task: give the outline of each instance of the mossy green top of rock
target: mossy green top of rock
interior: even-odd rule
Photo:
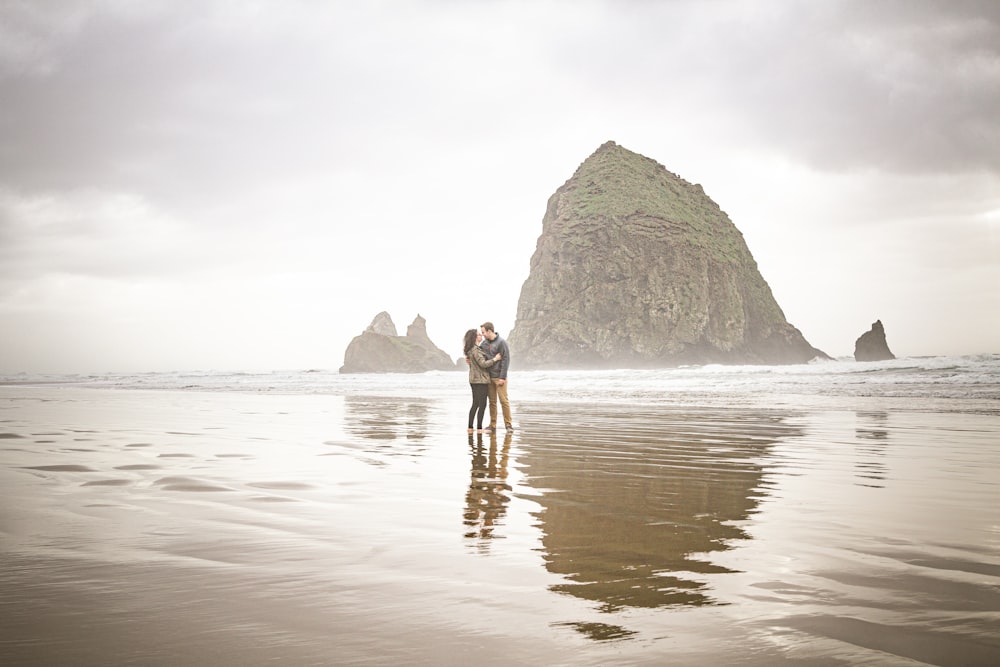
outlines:
[[[587,226],[594,220],[635,220],[635,232],[642,233],[642,220],[666,220],[673,223],[673,231],[685,241],[693,245],[710,249],[729,259],[738,260],[743,249],[736,239],[743,240],[737,229],[732,227],[734,234],[719,234],[719,224],[733,225],[717,204],[706,195],[701,185],[690,183],[650,158],[637,154],[609,141],[603,145],[581,165],[559,195],[559,205],[567,215],[562,216],[571,230],[577,225]],[[585,235],[577,239],[585,244]]]

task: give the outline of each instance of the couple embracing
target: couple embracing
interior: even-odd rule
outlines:
[[[484,322],[479,329],[471,329],[466,332],[464,340],[464,350],[469,367],[469,379],[473,399],[468,418],[468,432],[472,434],[474,418],[478,432],[482,432],[485,408],[488,400],[490,411],[490,419],[489,430],[496,430],[497,420],[497,405],[498,399],[501,407],[506,429],[511,430],[513,426],[507,391],[507,373],[509,366],[509,348],[507,342],[496,333],[492,322]]]

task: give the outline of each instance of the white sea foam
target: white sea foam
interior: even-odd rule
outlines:
[[[747,365],[737,366],[719,365],[691,366],[665,369],[580,371],[562,370],[511,371],[511,395],[513,401],[588,402],[646,405],[664,404],[757,405],[769,402],[841,405],[859,398],[893,400],[904,403],[903,407],[952,411],[1000,412],[1000,354],[967,356],[911,357],[879,362],[858,362],[848,359],[779,366]],[[0,382],[33,384],[66,383],[78,386],[130,389],[272,393],[395,396],[437,398],[464,397],[468,390],[463,372],[431,372],[419,374],[341,374],[334,370],[260,372],[232,371],[185,371],[133,374],[8,376]]]

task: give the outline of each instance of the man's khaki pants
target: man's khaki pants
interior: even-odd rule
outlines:
[[[497,406],[498,398],[501,407],[506,428],[510,429],[513,425],[507,391],[507,380],[502,385],[498,383],[498,378],[491,378],[488,391],[490,419],[490,428],[496,428],[497,424]]]

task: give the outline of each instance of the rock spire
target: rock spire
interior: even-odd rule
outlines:
[[[884,327],[882,321],[878,320],[872,324],[871,329],[863,334],[856,340],[854,355],[856,361],[879,361],[895,359],[895,357],[888,347]]]

